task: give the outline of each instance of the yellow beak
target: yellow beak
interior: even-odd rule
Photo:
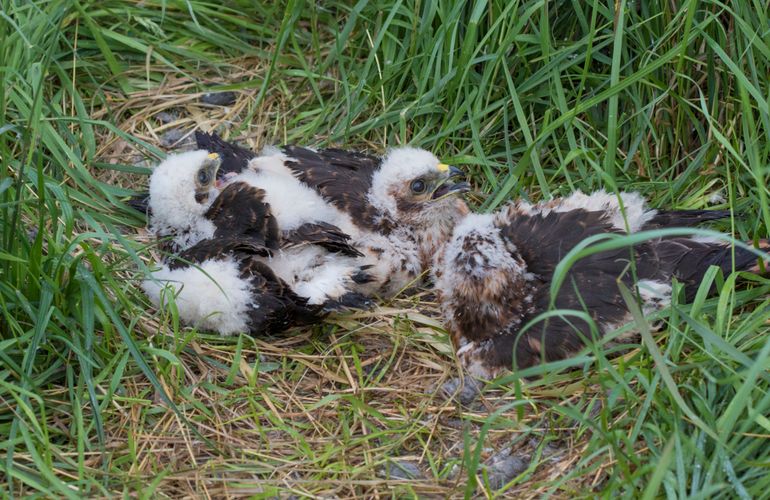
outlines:
[[[218,154],[214,152],[215,153],[211,153],[206,157],[212,160],[215,160],[219,158],[219,156]]]
[[[443,163],[439,163],[437,166],[438,171],[444,173],[448,171],[449,169],[449,165]]]

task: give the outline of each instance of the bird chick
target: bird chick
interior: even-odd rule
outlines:
[[[456,222],[468,213],[468,208],[460,195],[469,190],[469,184],[455,181],[462,173],[459,169],[443,164],[430,152],[412,147],[393,148],[382,157],[333,148],[315,150],[296,146],[266,149],[260,156],[214,135],[199,133],[196,137],[199,147],[226,152],[229,162],[225,168],[231,172],[238,172],[256,185],[264,186],[268,194],[280,192],[274,185],[282,185],[282,190],[292,190],[293,196],[269,200],[282,227],[309,222],[322,222],[334,225],[350,237],[350,244],[364,255],[362,259],[371,278],[368,282],[355,284],[355,289],[363,294],[389,297],[415,284],[429,267],[435,254],[447,241]],[[251,160],[243,162],[250,154]]]
[[[184,276],[167,262],[154,273],[150,282],[169,279],[191,284],[179,297],[191,297],[187,304],[191,316],[201,317],[191,304],[198,300],[206,311],[213,303],[205,302],[210,294],[196,294],[195,285],[201,278],[193,274],[212,265],[222,279],[232,281],[231,276],[240,275],[239,290],[251,290],[256,302],[288,297],[292,307],[281,301],[281,314],[305,314],[303,306],[314,306],[315,316],[338,308],[371,307],[369,299],[351,290],[350,283],[368,280],[365,270],[356,260],[359,253],[347,243],[347,237],[331,226],[322,224],[304,225],[282,233],[268,203],[266,191],[245,182],[224,180],[219,174],[220,157],[215,153],[196,151],[170,156],[154,169],[150,182],[150,227],[167,245],[172,257],[170,262],[189,257]],[[214,250],[230,257],[227,271]],[[152,292],[148,293],[158,305],[157,285],[147,285]],[[223,250],[235,246],[240,248],[239,252]],[[244,254],[244,245],[252,249]],[[222,327],[220,332],[231,329]]]
[[[263,258],[271,253],[269,249],[232,240],[208,239],[200,242],[180,254],[176,260],[163,263],[141,285],[155,307],[165,307],[173,297],[180,319],[183,323],[207,330],[215,331],[224,336],[245,332],[256,334],[268,334],[277,333],[295,325],[311,324],[320,320],[325,312],[321,307],[309,305],[306,299],[298,295],[266,265]]]
[[[620,294],[618,282],[636,291],[645,314],[650,314],[670,305],[674,278],[684,285],[685,299],[692,299],[709,265],[718,266],[724,272],[756,269],[757,257],[750,251],[719,241],[711,241],[696,237],[674,237],[656,238],[631,246],[595,253],[574,262],[552,303],[550,293],[556,267],[565,255],[583,240],[592,236],[663,227],[684,227],[730,214],[718,211],[659,211],[648,208],[642,197],[634,193],[622,193],[619,197],[602,191],[588,195],[579,192],[570,197],[533,205],[517,201],[496,213],[472,215],[456,226],[451,241],[436,260],[435,282],[443,315],[462,365],[472,375],[489,380],[507,369],[523,369],[545,361],[554,361],[574,355],[591,340],[613,331],[633,320]],[[556,315],[536,322],[524,330],[529,321],[552,309],[582,311],[589,316]],[[621,211],[618,198],[626,205]]]

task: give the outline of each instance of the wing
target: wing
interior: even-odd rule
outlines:
[[[599,234],[621,232],[614,228],[604,212],[593,212],[578,210],[521,216],[509,214],[509,218],[500,229],[505,240],[513,244],[526,263],[528,271],[534,273],[540,283],[533,298],[534,308],[527,321],[550,309],[551,303],[550,289],[555,268],[564,256],[584,239]],[[622,324],[627,312],[618,287],[618,279],[630,285],[633,280],[628,266],[633,257],[631,247],[597,253],[581,259],[573,264],[555,298],[554,308],[586,312],[600,325]],[[585,339],[591,337],[591,328],[586,321],[578,317],[566,315],[562,317],[552,317],[539,323],[521,335],[515,327],[492,339],[494,347],[490,347],[490,363],[510,367],[514,359],[519,369],[534,365],[544,360],[551,361],[565,358],[573,354],[585,345]]]
[[[609,233],[621,234],[618,229],[613,228],[612,223],[603,211],[589,211],[578,209],[563,212],[533,213],[519,210],[514,204],[505,212],[505,216],[500,218],[497,224],[504,240],[513,244],[526,263],[529,271],[542,276],[551,276],[555,268],[565,255],[583,240],[594,235]]]
[[[191,264],[200,264],[208,260],[213,260],[220,259],[228,255],[238,255],[240,259],[246,256],[261,256],[266,257],[271,255],[272,250],[252,240],[240,238],[228,237],[223,237],[203,240],[182,252],[179,255],[172,258],[168,265],[170,269],[174,269],[188,266]]]
[[[309,306],[307,300],[299,296],[282,280],[278,277],[262,259],[270,255],[270,250],[247,240],[226,237],[222,238],[204,240],[183,252],[174,261],[167,263],[170,270],[201,264],[209,260],[222,259],[226,257],[236,259],[241,278],[249,282],[250,300],[248,307],[249,327],[252,334],[270,334],[279,332],[294,325],[311,324],[321,319],[326,313],[321,306]]]
[[[256,156],[256,153],[248,149],[241,147],[234,143],[226,141],[215,133],[208,133],[196,131],[195,136],[197,148],[206,150],[210,152],[219,154],[221,159],[221,163],[218,175],[222,176],[229,173],[239,173],[246,168],[250,160]]]
[[[216,228],[214,238],[244,238],[274,249],[278,247],[280,241],[277,221],[271,212],[269,204],[264,201],[265,191],[244,182],[235,182],[228,185],[219,195],[205,214],[205,217],[212,221]]]
[[[349,243],[350,236],[343,232],[335,226],[324,222],[319,222],[315,223],[306,223],[293,230],[283,232],[282,237],[282,244],[289,246],[297,246],[307,244],[318,245],[332,252],[339,253],[353,257],[360,257],[364,255]]]
[[[705,242],[683,237],[677,237],[651,241],[636,247],[637,252],[637,268],[640,279],[654,279],[660,281],[669,282],[673,276],[684,285],[685,297],[688,302],[693,299],[709,266],[718,266],[725,276],[734,270],[741,271],[751,270],[757,263],[758,258],[755,254],[741,247],[733,247],[726,242]]]
[[[309,306],[306,300],[294,293],[286,283],[275,275],[268,265],[253,256],[240,254],[240,265],[241,277],[250,281],[254,303],[249,313],[251,333],[255,335],[278,333],[292,326],[311,324],[321,320],[325,313],[320,306]]]
[[[705,222],[722,219],[730,217],[731,213],[729,210],[658,210],[654,217],[644,224],[642,229],[646,230],[659,228],[672,227],[691,227]]]
[[[332,148],[315,151],[305,148],[290,145],[281,148],[288,157],[286,165],[298,179],[318,192],[323,198],[351,216],[354,222],[361,227],[374,229],[377,212],[367,200],[367,194],[371,187],[373,174],[380,168],[381,158],[361,153]]]
[[[544,283],[536,300],[538,313],[548,310],[550,303],[550,289],[555,268],[568,252],[585,239],[600,234],[624,234],[619,230],[614,228],[603,212],[591,212],[583,210],[575,210],[567,212],[510,218],[501,230],[504,238],[514,244],[526,263],[528,271],[538,276]],[[622,320],[626,312],[617,284],[620,279],[630,286],[633,281],[630,264],[634,257],[631,246],[592,254],[576,261],[569,270],[564,281],[555,298],[555,308],[588,311],[598,323],[613,323]],[[547,329],[551,330],[555,327],[550,323]]]

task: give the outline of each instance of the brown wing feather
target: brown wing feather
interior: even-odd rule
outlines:
[[[307,304],[307,300],[295,294],[286,283],[275,275],[268,265],[251,256],[241,256],[240,269],[242,278],[250,280],[254,302],[249,312],[250,322],[250,331],[254,335],[278,333],[292,326],[312,324],[322,319],[325,314],[320,306],[312,306]]]
[[[283,244],[287,246],[296,246],[308,244],[318,245],[330,251],[353,257],[360,257],[364,255],[349,243],[350,236],[342,231],[336,226],[323,222],[306,223],[293,230],[283,232]]]
[[[279,233],[277,221],[271,212],[269,204],[264,201],[265,193],[262,189],[255,187],[243,182],[234,182],[226,187],[219,195],[204,216],[211,220],[216,227],[215,238],[237,237],[246,238],[270,248],[278,248],[279,242]]]
[[[382,164],[380,158],[363,153],[332,148],[316,151],[292,145],[283,147],[284,152],[289,158],[286,163],[287,167],[304,183],[317,191],[323,198],[350,215],[355,223],[361,227],[371,229],[377,227],[376,220],[377,212],[367,200],[367,194],[372,184],[372,177]]]
[[[528,271],[536,274],[542,281],[533,298],[535,307],[527,321],[548,310],[551,304],[550,289],[555,268],[568,252],[586,238],[599,234],[618,233],[603,212],[589,212],[582,209],[566,212],[522,217],[513,215],[501,230],[503,237],[515,245],[526,262]],[[555,309],[587,311],[596,322],[620,323],[627,313],[617,283],[620,278],[630,287],[632,278],[629,268],[632,253],[628,247],[590,255],[577,261],[568,271],[566,279],[557,293],[554,304]],[[522,337],[517,331],[508,331],[494,339],[495,351],[510,368],[512,360],[511,353],[516,352],[515,360],[519,368],[531,366],[545,360],[551,361],[568,357],[583,347],[585,338],[590,336],[591,330],[585,320],[572,316],[550,318],[528,330]]]
[[[299,296],[260,259],[271,254],[270,250],[251,241],[227,237],[204,240],[183,252],[173,261],[168,264],[170,269],[183,268],[201,264],[205,261],[229,258],[235,259],[238,264],[241,278],[249,282],[251,299],[248,312],[250,332],[255,335],[276,333],[295,325],[311,324],[322,319],[325,313],[321,306],[312,306],[307,304],[307,300]]]
[[[528,270],[537,274],[550,276],[555,268],[565,255],[586,238],[599,234],[620,233],[601,211],[591,212],[580,209],[563,212],[550,212],[546,214],[526,214],[513,206],[508,209],[507,220],[500,228],[501,237],[515,245],[527,264]]]
[[[656,279],[667,283],[673,275],[684,285],[685,299],[690,302],[695,296],[706,272],[711,265],[721,268],[724,275],[728,275],[733,269],[740,271],[751,270],[758,262],[757,255],[741,247],[733,247],[726,242],[703,242],[684,237],[673,237],[649,241],[636,247],[637,274],[642,278]]]
[[[718,220],[730,217],[731,213],[729,210],[658,210],[655,216],[646,223],[644,225],[642,229],[647,230],[668,227],[689,227],[698,225],[705,222]],[[735,216],[740,217],[740,215]]]
[[[196,244],[182,252],[168,263],[170,269],[174,269],[187,266],[190,264],[200,264],[205,261],[218,259],[231,254],[236,254],[244,256],[260,256],[265,257],[271,255],[271,249],[264,246],[253,240],[227,236],[220,238],[202,240]]]

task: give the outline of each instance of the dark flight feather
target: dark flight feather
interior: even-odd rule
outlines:
[[[240,263],[241,278],[250,280],[253,292],[259,297],[258,307],[252,306],[249,314],[251,321],[250,327],[253,334],[265,333],[276,333],[292,326],[313,324],[321,320],[326,314],[322,306],[309,306],[306,299],[297,295],[288,285],[275,275],[268,265],[250,256],[242,256]]]
[[[285,164],[295,175],[301,181],[318,192],[326,200],[339,209],[351,215],[354,222],[362,228],[371,229],[379,229],[376,219],[377,212],[366,197],[371,187],[373,174],[381,167],[381,158],[362,153],[332,148],[315,151],[302,147],[289,145],[282,148],[283,152],[290,158]]]
[[[644,276],[650,275],[657,279],[668,282],[672,276],[684,284],[685,297],[688,302],[693,299],[707,270],[711,266],[718,266],[724,275],[729,274],[733,269],[740,270],[749,270],[757,261],[757,255],[741,247],[733,247],[726,243],[701,242],[686,238],[677,237],[651,241],[638,247],[636,252],[639,272]]]
[[[323,222],[317,222],[313,223],[306,223],[293,230],[284,231],[282,237],[284,246],[297,246],[307,244],[312,244],[320,246],[331,252],[338,253],[353,257],[360,257],[364,255],[350,244],[350,236],[343,232],[334,225]]]
[[[647,230],[651,229],[671,227],[691,227],[702,223],[731,217],[731,212],[728,210],[658,210],[654,217],[644,224],[643,229]]]
[[[206,239],[199,242],[169,259],[168,265],[171,270],[188,266],[191,264],[200,264],[208,260],[216,260],[223,255],[236,254],[243,256],[254,256],[267,257],[272,254],[271,249],[253,240],[247,240],[236,236],[231,238],[230,236],[213,239]]]
[[[348,310],[368,310],[373,308],[375,304],[374,300],[362,294],[355,292],[348,292],[335,299],[326,301],[323,306],[323,310],[326,312],[332,312]]]
[[[217,197],[205,214],[206,218],[212,221],[216,228],[214,238],[238,237],[245,238],[269,248],[277,249],[280,244],[278,224],[270,209],[270,205],[264,201],[266,191],[243,182],[235,182],[226,186]]]
[[[591,337],[591,328],[585,320],[574,316],[550,317],[520,334],[521,327],[539,314],[549,310],[551,305],[550,289],[554,270],[564,256],[584,239],[597,234],[620,232],[612,227],[602,212],[574,210],[567,212],[550,212],[546,214],[527,215],[512,211],[509,220],[499,228],[504,241],[515,246],[515,250],[526,264],[527,271],[535,275],[530,282],[533,306],[525,316],[501,329],[479,332],[478,316],[465,318],[460,322],[467,330],[458,333],[470,340],[490,339],[492,344],[485,348],[483,361],[487,367],[523,369],[545,361],[564,359],[581,349]],[[619,292],[618,281],[632,288],[635,279],[669,283],[673,277],[684,284],[686,299],[692,299],[707,269],[712,265],[720,267],[725,274],[734,268],[738,270],[748,270],[757,260],[756,255],[739,247],[733,248],[726,244],[699,242],[688,238],[676,237],[646,241],[636,245],[592,254],[575,262],[555,298],[553,306],[557,309],[586,311],[597,324],[622,324],[627,318],[627,309]],[[469,304],[466,309],[479,311],[486,301],[495,300],[481,295],[478,304]],[[508,299],[500,304],[500,308],[517,309]],[[691,214],[700,221],[710,220],[706,214]],[[680,220],[694,220],[692,216]],[[520,288],[519,295],[527,291]]]
[[[248,312],[250,332],[254,335],[278,333],[292,326],[311,324],[320,320],[328,313],[323,306],[309,306],[306,299],[299,296],[264,263],[259,258],[270,255],[270,249],[242,239],[228,237],[203,240],[180,254],[177,259],[168,264],[170,269],[176,269],[195,266],[209,260],[220,260],[231,256],[237,263],[241,278],[249,282],[251,299]]]

